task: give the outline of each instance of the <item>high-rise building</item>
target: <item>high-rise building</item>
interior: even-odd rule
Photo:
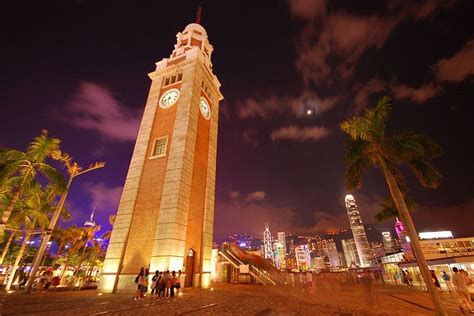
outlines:
[[[337,268],[341,266],[340,259],[339,261],[339,256],[337,250],[336,245],[333,239],[332,239],[327,240],[327,241],[325,250],[329,261],[330,266],[333,268]]]
[[[274,262],[274,258],[273,245],[271,232],[270,232],[268,223],[265,223],[265,229],[263,234],[264,248],[264,258],[273,260]]]
[[[351,267],[360,266],[360,261],[356,246],[354,239],[347,239],[345,240],[341,240],[342,246],[342,248],[347,267]]]
[[[391,254],[397,252],[398,250],[396,246],[396,244],[392,237],[390,232],[388,231],[383,231],[382,233],[382,237],[383,247],[386,255],[387,254]]]
[[[285,251],[285,247],[279,241],[274,243],[275,253],[275,266],[279,269],[286,269],[286,259],[285,261],[286,256]]]
[[[363,224],[357,205],[353,196],[349,194],[345,196],[345,204],[348,215],[351,228],[354,238],[356,246],[360,261],[360,265],[364,267],[370,265],[371,254],[371,250],[365,231]]]
[[[298,270],[306,271],[307,270],[311,268],[311,258],[308,246],[306,245],[300,245],[295,248],[296,261]]]
[[[277,232],[277,238],[279,243],[283,246],[283,250],[286,256],[287,252],[286,236],[285,232]]]
[[[156,63],[156,69],[149,74],[151,85],[120,201],[115,223],[106,255],[99,287],[101,292],[131,292],[136,290],[135,277],[141,267],[148,267],[150,271],[183,270],[182,286],[210,287],[214,213],[217,141],[219,102],[222,98],[219,81],[213,73],[211,58],[213,47],[209,42],[206,30],[199,23],[191,23],[176,35],[177,41],[170,56]]]
[[[394,225],[394,228],[399,240],[403,242],[402,243],[406,242],[406,236],[407,236],[404,224],[397,218],[396,217],[396,221]]]

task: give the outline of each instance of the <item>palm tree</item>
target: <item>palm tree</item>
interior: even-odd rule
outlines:
[[[389,138],[386,134],[386,125],[391,108],[389,97],[382,97],[374,108],[365,110],[362,116],[351,118],[341,123],[340,127],[350,138],[345,158],[347,166],[345,177],[347,188],[351,190],[360,188],[363,174],[370,167],[376,167],[380,168],[384,176],[391,196],[400,216],[406,227],[419,267],[435,308],[436,314],[441,315],[446,315],[445,311],[431,277],[430,272],[420,245],[419,238],[404,197],[405,190],[402,176],[398,170],[399,166],[403,164],[408,165],[423,187],[435,188],[440,184],[441,174],[431,163],[432,159],[441,156],[442,148],[430,139],[417,133],[409,131],[397,132]]]
[[[71,226],[64,230],[62,235],[61,244],[65,244],[64,248],[66,253],[64,260],[64,266],[61,275],[61,285],[64,285],[66,282],[65,274],[68,268],[71,257],[78,253],[83,244],[82,242],[85,231],[81,228],[76,226]]]
[[[99,226],[87,227],[82,228],[84,232],[82,236],[83,236],[82,240],[80,241],[82,245],[82,251],[81,253],[79,262],[76,269],[75,274],[76,278],[78,278],[81,267],[86,258],[86,250],[88,249],[88,245],[93,239],[97,231],[98,232],[101,228],[100,224]]]
[[[25,190],[29,188],[39,173],[46,177],[50,182],[54,183],[59,187],[64,188],[64,178],[62,174],[46,162],[47,159],[57,155],[59,150],[60,140],[56,138],[50,138],[47,131],[43,130],[40,136],[34,138],[27,148],[26,152],[10,149],[0,151],[0,186],[8,186],[12,188],[10,194],[8,204],[2,209],[2,216],[0,224],[0,235],[4,235],[4,229],[17,202]]]
[[[30,275],[30,276],[25,287],[25,293],[31,293],[31,288],[37,272],[41,263],[41,259],[43,256],[53,231],[55,227],[61,211],[63,208],[72,182],[76,177],[91,171],[105,167],[105,162],[96,162],[92,164],[86,169],[81,168],[78,163],[72,161],[72,157],[65,153],[61,153],[60,151],[56,151],[53,156],[56,159],[60,160],[66,167],[69,178],[62,194],[59,200],[49,225],[47,232],[43,238],[34,261]]]
[[[85,276],[86,281],[90,281],[94,268],[102,262],[105,255],[104,249],[103,251],[102,247],[102,243],[96,240],[93,240],[91,244],[87,249],[88,249],[87,258],[86,260],[89,267],[88,271],[86,273],[86,278]]]
[[[23,240],[8,279],[6,289],[9,290],[14,280],[16,272],[27,248],[27,246],[31,237],[35,232],[36,225],[37,226],[44,228],[49,221],[48,217],[48,213],[53,209],[52,204],[56,195],[51,187],[50,187],[43,191],[39,183],[35,182],[29,189],[25,199],[20,202],[22,203],[17,203],[16,206],[22,206],[20,209],[13,212],[13,217],[16,222],[22,222],[22,226],[24,233]]]

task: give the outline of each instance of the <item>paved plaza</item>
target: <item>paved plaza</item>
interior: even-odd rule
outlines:
[[[189,290],[173,300],[147,298],[141,301],[133,301],[131,295],[119,294],[106,294],[100,295],[94,290],[34,293],[27,295],[19,293],[1,294],[0,303],[1,315],[104,315],[108,314],[119,315],[221,315],[383,315],[432,315],[433,311],[427,294],[404,286],[354,284],[350,285],[330,284],[319,284],[314,291],[304,291],[298,286],[274,286],[217,284],[210,290]],[[457,315],[459,312],[454,294],[443,292],[442,297],[449,315]]]

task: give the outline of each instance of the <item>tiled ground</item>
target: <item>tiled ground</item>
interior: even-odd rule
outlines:
[[[142,301],[132,301],[131,295],[117,294],[108,294],[100,295],[92,290],[80,291],[35,293],[27,295],[19,293],[0,293],[0,315],[104,315],[108,314],[121,315],[184,315],[188,314],[199,315],[356,315],[432,315],[433,311],[427,294],[404,286],[375,285],[359,284],[345,285],[329,282],[317,282],[314,289],[303,291],[300,286],[274,286],[222,284],[214,285],[213,290],[189,290],[174,300],[154,299],[148,298]],[[459,314],[455,297],[450,293],[441,293],[449,315]]]

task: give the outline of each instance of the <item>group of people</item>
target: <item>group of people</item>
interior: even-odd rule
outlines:
[[[473,283],[466,271],[462,269],[458,269],[457,267],[453,267],[452,269],[454,273],[452,277],[452,283],[453,283],[460,302],[460,308],[461,312],[469,312],[474,314],[474,310],[472,307],[472,301],[468,286]]]
[[[157,270],[151,279],[151,286],[149,286],[150,278],[149,269],[141,268],[139,274],[135,277],[135,282],[137,285],[137,290],[135,296],[132,298],[135,300],[141,300],[145,299],[147,293],[150,287],[151,291],[151,298],[157,298],[161,297],[166,298],[172,298],[179,293],[181,286],[180,282],[181,276],[181,269],[176,274],[175,270],[170,273],[170,271],[161,272]],[[175,288],[178,291],[175,294]]]

